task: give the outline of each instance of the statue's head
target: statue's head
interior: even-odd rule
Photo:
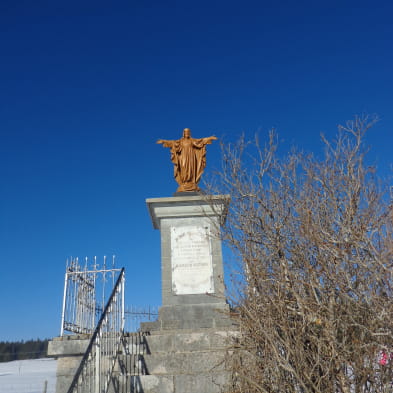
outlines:
[[[185,128],[183,131],[183,137],[186,138],[190,138],[191,136],[191,130],[189,128]]]

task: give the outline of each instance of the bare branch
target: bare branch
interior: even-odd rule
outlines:
[[[264,147],[258,138],[252,144],[242,137],[236,145],[223,146],[223,169],[210,184],[209,193],[231,194],[231,200],[227,220],[222,232],[223,239],[242,263],[240,274],[236,275],[236,295],[233,299],[241,333],[238,344],[241,348],[232,355],[236,383],[231,392],[308,393],[390,392],[393,379],[393,361],[390,357],[393,347],[393,216],[389,191],[377,178],[375,168],[364,165],[367,149],[364,145],[364,136],[378,118],[361,116],[340,127],[335,142],[322,137],[326,152],[323,160],[293,151],[282,159],[277,156],[277,135],[272,131]],[[383,364],[377,358],[387,351],[388,360]]]

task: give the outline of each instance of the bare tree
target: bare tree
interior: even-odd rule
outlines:
[[[392,211],[389,198],[374,169],[365,164],[364,136],[375,120],[364,117],[355,119],[339,129],[336,141],[331,142],[322,137],[325,148],[323,160],[294,151],[281,158],[276,152],[276,135],[272,131],[267,146],[261,147],[258,140],[249,143],[242,139],[234,146],[228,145],[223,147],[223,169],[211,183],[209,192],[230,194],[229,214],[222,231],[223,238],[241,262],[242,269],[237,281],[237,294],[234,300],[237,319],[241,333],[237,343],[238,349],[231,358],[233,370],[233,392],[326,393],[393,392],[392,358],[393,342]]]

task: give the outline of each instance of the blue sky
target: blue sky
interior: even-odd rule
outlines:
[[[10,340],[51,337],[59,334],[65,261],[70,256],[116,255],[118,266],[126,266],[127,305],[160,305],[160,233],[153,229],[145,203],[146,198],[171,196],[177,190],[168,150],[155,143],[157,139],[178,139],[184,127],[190,127],[194,137],[215,136],[235,141],[242,132],[251,137],[256,131],[265,136],[271,127],[275,127],[282,141],[282,152],[295,144],[306,150],[319,151],[321,131],[333,138],[339,124],[360,113],[378,114],[381,120],[367,137],[371,150],[370,157],[385,175],[390,164],[393,136],[393,24],[393,4],[388,1],[284,1],[280,2],[252,1],[151,1],[75,2],[3,0],[0,4],[0,297],[0,340]],[[208,146],[206,174],[219,166],[219,144]]]

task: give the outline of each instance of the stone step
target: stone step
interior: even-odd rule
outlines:
[[[232,321],[228,319],[218,318],[201,318],[196,320],[190,319],[171,319],[152,322],[145,322],[141,323],[141,331],[163,330],[184,329],[218,328],[223,328],[228,327],[233,325]]]
[[[207,392],[212,393],[220,393],[228,380],[228,374],[224,372],[219,373],[201,374],[196,375],[188,374],[166,375],[151,375],[129,376],[117,379],[121,382],[115,386],[111,386],[108,393],[172,393],[176,392],[183,393],[203,393]]]
[[[117,371],[128,375],[173,375],[216,372],[215,373],[223,371],[225,368],[226,351],[220,350],[215,351],[210,350],[206,351],[181,352],[167,353],[159,353],[140,355],[119,355]]]
[[[230,346],[233,338],[237,335],[237,332],[229,330],[210,330],[188,331],[181,330],[177,331],[155,332],[151,334],[140,334],[127,336],[123,350],[125,354],[134,353],[140,353],[144,354],[192,351],[223,350]]]
[[[157,321],[151,322],[141,323],[141,331],[165,330],[182,329],[205,329],[212,328],[219,329],[232,327],[234,322],[230,317],[230,312],[229,305],[224,302],[220,299],[215,297],[209,297],[209,303],[206,298],[204,304],[192,304],[187,302],[183,304],[174,304],[162,306],[159,311],[159,317]]]

